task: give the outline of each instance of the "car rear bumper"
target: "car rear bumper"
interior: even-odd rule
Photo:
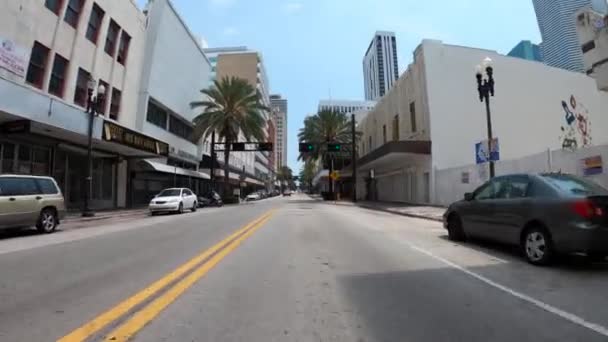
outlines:
[[[555,242],[555,246],[558,251],[564,253],[576,253],[580,252],[585,253],[608,253],[608,227],[598,227],[585,229],[576,227],[577,228],[571,228],[570,233]]]
[[[173,211],[177,211],[179,208],[179,203],[177,202],[175,203],[155,204],[150,204],[149,207],[150,212],[160,212]]]

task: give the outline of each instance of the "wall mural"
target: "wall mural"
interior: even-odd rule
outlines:
[[[559,138],[562,148],[569,150],[575,150],[581,147],[587,147],[592,145],[591,124],[589,116],[589,112],[583,103],[577,101],[573,94],[571,95],[569,103],[562,101],[562,107],[565,113],[564,119],[566,124],[567,125],[561,126],[561,134]]]

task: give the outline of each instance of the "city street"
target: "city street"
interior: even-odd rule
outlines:
[[[580,257],[567,257],[554,267],[540,268],[527,264],[513,248],[482,242],[450,243],[441,223],[359,208],[347,203],[322,202],[300,194],[289,197],[274,198],[238,206],[205,209],[181,215],[165,215],[112,223],[91,223],[99,226],[61,231],[51,235],[28,235],[0,239],[0,341],[286,341],[608,341],[608,264],[593,264]]]

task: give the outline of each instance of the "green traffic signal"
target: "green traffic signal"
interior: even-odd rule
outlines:
[[[299,152],[306,153],[313,152],[314,150],[314,145],[310,143],[299,143]]]
[[[328,143],[327,146],[329,152],[340,152],[341,150],[341,144],[333,143]]]

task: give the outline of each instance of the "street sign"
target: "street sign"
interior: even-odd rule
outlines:
[[[479,164],[485,163],[491,161],[495,162],[500,160],[500,152],[498,138],[493,138],[489,148],[488,146],[488,140],[485,140],[476,144],[475,147],[475,151],[476,163]]]
[[[339,180],[340,176],[338,171],[333,171],[329,176],[332,180],[336,181]]]

